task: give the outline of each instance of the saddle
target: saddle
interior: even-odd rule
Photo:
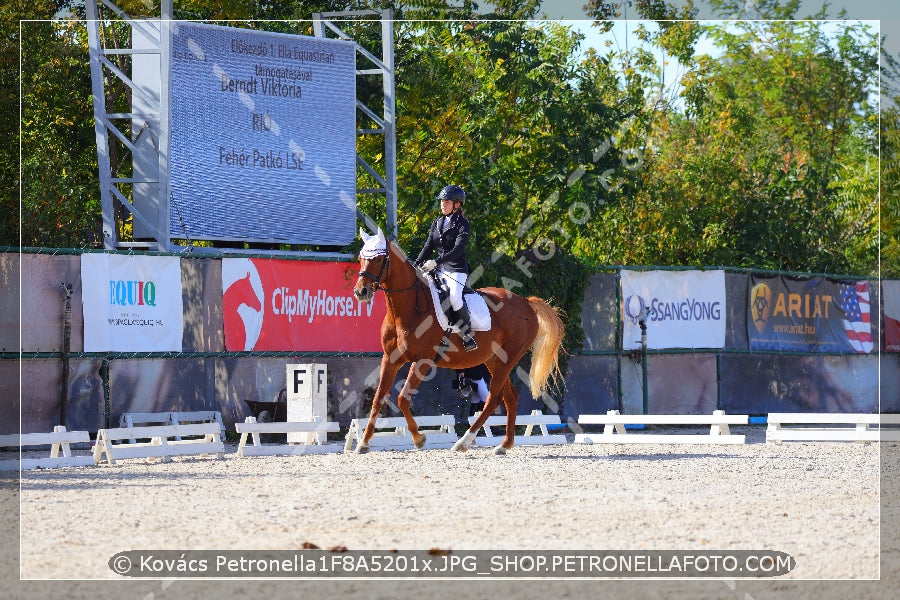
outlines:
[[[449,290],[437,274],[432,271],[427,279],[435,308],[435,315],[442,329],[458,333],[460,328],[455,326],[449,299]],[[464,286],[463,293],[463,299],[469,312],[472,331],[488,331],[491,327],[491,317],[486,303],[481,294],[468,286]]]

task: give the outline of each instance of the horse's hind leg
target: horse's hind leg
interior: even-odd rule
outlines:
[[[507,415],[506,433],[503,442],[494,449],[494,453],[500,455],[506,454],[506,451],[510,449],[514,446],[514,440],[516,424],[516,419],[518,403],[518,393],[508,378],[507,383],[503,388],[503,399]]]
[[[484,424],[487,419],[499,405],[500,401],[503,396],[503,379],[496,378],[492,378],[487,399],[483,410],[464,435],[456,442],[452,448],[453,450],[465,452],[475,439],[478,431]],[[504,377],[506,381],[509,381],[508,377]]]

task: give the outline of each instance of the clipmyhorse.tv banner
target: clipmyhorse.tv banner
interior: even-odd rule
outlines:
[[[809,278],[792,278],[784,276],[764,277],[751,275],[748,323],[748,334],[751,350],[777,350],[786,351],[867,353],[872,351],[874,346],[871,324],[871,309],[869,297],[869,283],[865,281],[835,281],[819,277]]]
[[[156,351],[182,351],[183,309],[180,259],[176,257],[133,256],[93,253],[81,255],[81,270],[84,325],[84,350],[88,352],[119,351],[151,352]]]
[[[380,329],[386,310],[384,294],[377,294],[371,303],[361,303],[353,297],[352,290],[358,274],[358,265],[345,263],[243,258],[224,258],[222,262],[224,331],[226,349],[230,351],[318,351],[375,352],[382,351]]]
[[[635,349],[640,347],[640,315],[643,310],[646,314],[648,348],[723,348],[725,341],[726,299],[724,271],[636,271],[622,270],[621,277],[623,329],[622,348]]]

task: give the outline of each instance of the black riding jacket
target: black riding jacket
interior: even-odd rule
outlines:
[[[432,252],[436,249],[438,254],[436,260],[438,267],[449,271],[469,274],[470,270],[467,258],[467,243],[471,231],[469,222],[460,212],[456,212],[451,215],[450,222],[444,232],[439,231],[445,216],[441,215],[433,222],[430,228],[428,237],[415,263],[419,267],[431,256]]]

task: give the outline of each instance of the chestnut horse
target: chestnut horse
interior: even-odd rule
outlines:
[[[440,348],[445,333],[436,320],[435,307],[428,286],[400,248],[394,242],[388,241],[380,230],[372,237],[360,230],[364,245],[360,253],[360,272],[354,288],[354,295],[359,301],[370,302],[379,288],[385,292],[387,312],[381,328],[383,352],[380,367],[380,379],[362,441],[357,445],[356,453],[367,453],[378,415],[400,368],[407,363],[411,363],[408,376],[398,398],[398,405],[405,418],[415,446],[421,449],[427,438],[420,431],[410,411],[411,398],[432,367],[462,369],[485,363],[492,377],[484,409],[468,430],[453,446],[453,450],[466,451],[480,429],[502,399],[506,408],[507,422],[505,438],[493,453],[505,454],[514,444],[518,394],[510,378],[512,370],[527,351],[534,348],[529,378],[530,391],[536,399],[544,394],[550,377],[558,377],[558,354],[564,334],[564,325],[557,312],[548,302],[536,297],[523,298],[503,288],[483,288],[478,291],[485,299],[491,314],[491,330],[474,332],[479,348],[468,352],[463,350],[461,337],[456,332],[449,336],[449,348]]]

